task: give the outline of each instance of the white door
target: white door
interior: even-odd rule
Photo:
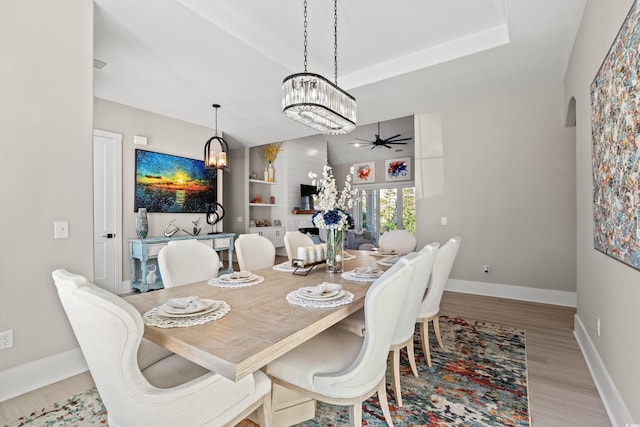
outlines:
[[[122,184],[122,135],[95,129],[93,140],[94,175],[94,279],[96,284],[113,293],[121,293],[122,273]]]

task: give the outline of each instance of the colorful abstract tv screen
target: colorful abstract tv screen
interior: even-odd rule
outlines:
[[[148,212],[183,213],[207,213],[209,204],[216,199],[217,176],[217,170],[205,169],[203,161],[172,155],[136,149],[135,154],[135,195],[134,212],[141,208],[146,208]]]

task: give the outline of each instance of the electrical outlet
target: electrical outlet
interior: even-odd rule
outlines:
[[[441,217],[441,225],[446,226],[448,222],[448,220],[446,216],[442,216],[444,217]]]
[[[491,265],[484,265],[483,268],[483,272],[486,274],[490,274],[491,270]]]
[[[5,349],[7,349],[13,347],[13,331],[11,330],[7,330],[9,331],[0,332],[0,350]]]

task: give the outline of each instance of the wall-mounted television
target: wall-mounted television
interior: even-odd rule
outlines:
[[[301,210],[314,210],[314,200],[318,193],[317,187],[313,185],[304,184],[300,184]]]
[[[203,161],[184,157],[136,149],[135,154],[135,193],[134,212],[141,208],[146,208],[148,212],[193,213],[207,213],[210,203],[216,201],[217,173],[216,169],[206,169]]]

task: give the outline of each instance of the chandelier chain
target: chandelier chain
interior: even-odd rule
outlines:
[[[306,74],[307,70],[307,0],[304,0],[304,71]]]
[[[338,84],[338,67],[337,63],[338,49],[337,26],[337,0],[334,0],[334,74],[336,87]]]

